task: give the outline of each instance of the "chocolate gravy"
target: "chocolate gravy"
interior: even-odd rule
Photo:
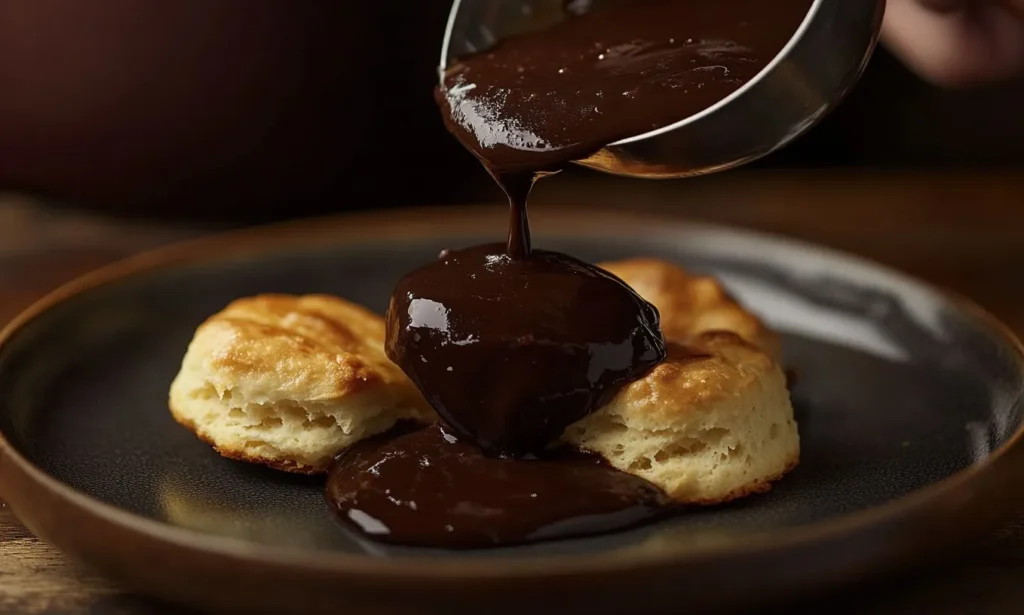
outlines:
[[[522,456],[541,451],[560,437],[566,428],[605,404],[624,385],[643,375],[666,356],[657,310],[616,277],[580,260],[554,252],[534,250],[528,259],[515,259],[504,253],[504,246],[496,244],[445,253],[441,258],[405,276],[396,286],[387,315],[387,355],[408,375],[454,432],[470,438],[489,453]]]
[[[393,433],[358,443],[339,457],[328,480],[327,499],[345,524],[377,540],[400,544],[460,548],[506,545],[616,530],[648,520],[671,508],[669,498],[642,479],[612,469],[595,456],[557,446],[564,429],[607,403],[616,393],[666,357],[657,310],[611,274],[566,255],[532,249],[525,202],[536,179],[593,154],[609,143],[668,125],[706,109],[738,89],[767,65],[793,36],[813,0],[621,0],[608,9],[589,11],[590,2],[575,0],[566,4],[568,18],[552,28],[507,39],[489,50],[454,63],[435,93],[450,131],[477,156],[507,194],[511,205],[508,243],[448,252],[399,281],[387,313],[387,354],[419,388],[443,420],[437,425],[406,433]]]
[[[457,548],[476,548],[528,543],[547,539],[603,533],[649,520],[670,511],[671,500],[649,482],[606,466],[600,458],[560,448],[533,460],[516,460],[487,456],[477,446],[449,432],[442,423],[431,427],[400,435],[390,434],[358,443],[342,455],[329,477],[327,498],[342,520],[377,541],[409,546]]]

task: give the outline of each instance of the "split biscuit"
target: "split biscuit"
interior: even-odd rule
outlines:
[[[617,275],[659,309],[669,350],[667,359],[642,378],[628,385],[604,407],[566,430],[564,440],[603,456],[612,466],[650,481],[682,504],[717,504],[770,489],[771,484],[798,465],[800,448],[798,431],[784,373],[779,364],[779,339],[753,315],[743,309],[711,278],[691,276],[674,264],[648,259],[603,264],[605,269]]]
[[[170,390],[170,407],[174,418],[213,446],[222,456],[269,466],[294,473],[313,474],[326,472],[334,457],[346,447],[362,439],[384,431],[403,419],[432,422],[435,416],[419,392],[398,367],[384,353],[385,324],[381,317],[359,306],[331,296],[262,295],[233,302],[198,328]]]

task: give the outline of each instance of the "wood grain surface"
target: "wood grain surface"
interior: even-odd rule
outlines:
[[[537,195],[537,205],[567,203],[661,210],[686,218],[749,227],[813,241],[873,258],[973,298],[1024,336],[1024,174],[898,175],[868,172],[846,172],[842,174],[728,174],[720,178],[682,182],[641,182],[589,177],[546,182]],[[31,301],[61,283],[95,267],[145,249],[201,233],[204,229],[126,223],[49,208],[31,199],[0,195],[0,322],[6,322]],[[1024,514],[978,545],[913,575],[785,606],[779,613],[800,609],[837,614],[903,614],[1021,613],[1024,605]],[[180,613],[182,609],[144,599],[109,583],[30,535],[0,500],[0,614],[128,615]]]

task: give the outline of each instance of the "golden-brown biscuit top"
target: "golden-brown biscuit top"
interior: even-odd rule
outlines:
[[[708,331],[730,331],[759,346],[775,360],[780,357],[780,343],[776,335],[765,326],[761,320],[746,310],[735,301],[715,278],[691,275],[677,265],[655,258],[638,258],[598,264],[602,268],[618,277],[659,310],[662,330],[666,340],[686,343],[692,338]]]
[[[318,295],[292,296],[267,294],[235,301],[205,322],[197,331],[190,354],[202,357],[207,364],[204,372],[223,382],[224,388],[239,387],[254,401],[273,401],[284,399],[311,401],[337,399],[377,385],[408,382],[399,369],[384,354],[384,321],[380,316],[361,307],[335,297]]]
[[[765,378],[779,372],[779,387],[785,388],[778,366],[763,350],[734,333],[726,331],[709,331],[690,338],[686,345],[669,341],[667,358],[644,377],[629,384],[613,400],[618,413],[630,416],[637,424],[653,430],[668,428],[692,413],[698,413],[727,402],[752,386],[759,387]]]

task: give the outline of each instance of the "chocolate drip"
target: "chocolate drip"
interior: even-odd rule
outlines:
[[[411,432],[389,434],[358,443],[339,458],[328,481],[327,500],[348,526],[376,539],[397,544],[462,548],[504,545],[611,531],[649,520],[673,508],[668,497],[643,479],[611,469],[595,456],[557,446],[565,428],[596,410],[666,357],[657,310],[614,276],[567,255],[532,249],[526,203],[534,181],[592,155],[613,142],[661,128],[705,110],[736,91],[765,68],[795,34],[813,0],[643,0],[615,2],[610,9],[593,9],[590,0],[566,2],[567,19],[552,28],[511,38],[451,66],[435,93],[449,130],[478,158],[510,198],[508,243],[444,252],[439,259],[402,278],[394,292],[387,317],[387,354],[414,381],[443,420],[438,425]]]

